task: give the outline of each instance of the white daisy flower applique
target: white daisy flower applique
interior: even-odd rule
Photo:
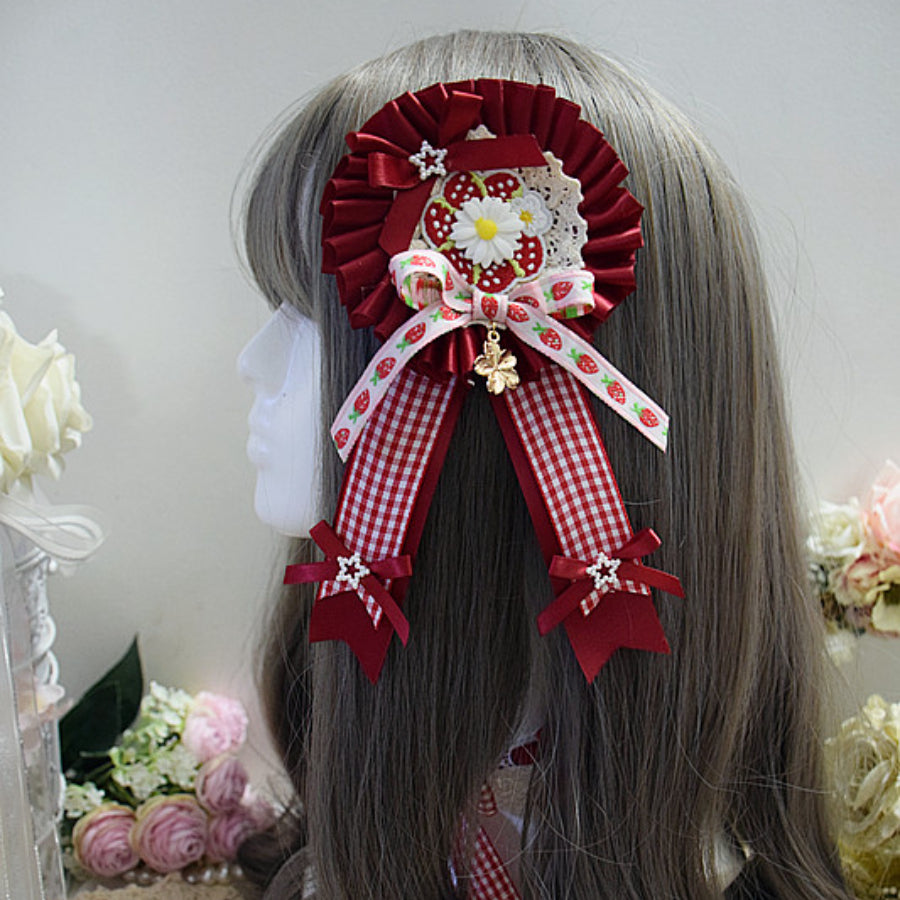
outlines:
[[[471,199],[463,203],[457,214],[450,236],[457,248],[476,264],[484,267],[513,258],[519,247],[519,239],[525,225],[523,220],[510,203],[500,198],[488,196],[480,199]]]
[[[553,223],[553,218],[542,196],[535,191],[525,191],[522,196],[513,198],[510,203],[511,210],[518,216],[522,224],[523,233],[530,236],[540,235],[548,231]]]

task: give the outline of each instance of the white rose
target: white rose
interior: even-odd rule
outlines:
[[[7,492],[19,479],[28,484],[32,475],[48,475],[57,479],[63,470],[63,455],[81,444],[81,433],[90,429],[91,419],[81,404],[80,388],[75,379],[74,357],[59,344],[54,330],[36,346],[18,335],[14,324],[6,313],[0,311],[0,457],[2,464],[0,475],[0,491]]]
[[[824,564],[837,561],[846,564],[857,558],[862,553],[866,535],[865,527],[857,499],[853,498],[847,504],[836,504],[826,501],[822,502],[817,513],[812,516],[812,532],[807,540],[808,550],[817,562]]]
[[[897,738],[897,708],[876,695],[870,697],[860,714],[844,722],[838,735],[826,741],[826,753],[830,767],[839,822],[839,837],[842,845],[854,854],[865,853],[896,852],[900,833],[900,751]]]
[[[892,565],[881,571],[878,583],[870,590],[867,600],[874,603],[872,614],[872,622],[874,627],[880,631],[895,633],[900,633],[900,565]]]

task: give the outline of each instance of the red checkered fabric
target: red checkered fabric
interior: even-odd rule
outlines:
[[[632,529],[589,403],[577,382],[567,373],[556,366],[543,369],[540,377],[503,394],[535,476],[563,554],[580,560],[594,560],[601,551],[608,554],[618,549],[631,537]],[[624,590],[648,594],[650,589],[629,581],[623,581]],[[595,607],[601,596],[595,590],[589,597],[588,612]]]
[[[514,883],[504,863],[483,827],[479,827],[476,838],[474,858],[471,863],[471,888],[469,894],[470,900],[521,900],[521,896]]]
[[[498,808],[495,796],[493,791],[489,784],[485,783],[482,786],[477,809],[480,815],[492,816],[497,814]]]
[[[455,385],[455,378],[443,384],[407,368],[396,380],[361,437],[346,473],[334,528],[349,549],[360,554],[363,561],[369,563],[400,555],[418,492]],[[382,615],[381,606],[361,587],[368,612],[376,628]],[[346,586],[331,580],[320,584],[317,600],[344,591]],[[389,579],[384,585],[390,589]]]

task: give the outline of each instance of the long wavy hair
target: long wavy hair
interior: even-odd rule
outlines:
[[[618,64],[571,42],[548,35],[464,32],[427,39],[361,66],[329,83],[278,129],[255,172],[245,206],[245,247],[254,278],[272,307],[287,302],[318,323],[323,339],[323,427],[329,423],[377,346],[369,332],[351,330],[331,276],[321,274],[319,197],[345,147],[344,138],[391,98],[438,81],[497,77],[551,85],[605,133],[631,172],[626,185],[646,208],[635,292],[598,331],[597,346],[670,412],[675,423],[665,457],[601,407],[599,421],[634,529],[652,526],[665,541],[653,564],[680,576],[687,598],[657,597],[656,604],[673,652],[667,656],[620,649],[592,684],[587,685],[561,629],[539,639],[534,617],[552,598],[550,583],[518,484],[484,392],[472,390],[461,416],[433,502],[404,608],[414,636],[406,649],[393,640],[380,681],[370,685],[346,645],[306,641],[313,590],[310,585],[286,589],[274,606],[261,661],[261,687],[270,725],[297,793],[297,813],[269,845],[258,839],[244,849],[247,870],[264,882],[282,867],[269,895],[298,898],[305,888],[324,900],[434,900],[466,896],[466,878],[454,884],[447,866],[461,822],[528,712],[540,714],[541,748],[530,778],[520,861],[523,897],[582,900],[666,897],[847,898],[822,804],[820,744],[821,634],[805,583],[792,452],[764,279],[750,215],[728,171],[684,116]],[[750,855],[739,878],[723,893],[713,865],[713,844],[722,838]],[[322,428],[322,516],[334,510],[343,470]],[[306,541],[294,545],[293,560],[312,558]]]

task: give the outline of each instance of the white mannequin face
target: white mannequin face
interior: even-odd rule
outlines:
[[[317,451],[319,446],[321,397],[320,370],[321,343],[317,327],[288,304],[283,304],[243,349],[238,359],[238,374],[253,388],[255,399],[248,420],[250,433],[247,444],[247,455],[257,470],[255,509],[258,518],[281,533],[292,536],[308,536],[309,530],[318,520],[317,493],[319,470]]]

